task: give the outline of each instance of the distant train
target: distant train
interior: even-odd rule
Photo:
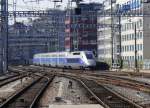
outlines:
[[[78,68],[82,69],[87,68],[94,68],[96,65],[95,57],[92,51],[76,51],[74,52],[61,52],[49,53],[45,53],[35,54],[33,58],[33,64],[38,65],[48,66],[52,67],[56,67],[71,68]]]

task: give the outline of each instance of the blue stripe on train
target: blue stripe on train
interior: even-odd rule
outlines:
[[[73,63],[77,63],[84,64],[83,60],[79,58],[34,58],[33,61],[33,63],[39,63],[43,64],[54,63],[58,63],[59,61],[60,64]]]

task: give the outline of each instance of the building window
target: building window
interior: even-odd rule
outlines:
[[[128,24],[128,29],[130,30],[131,29],[130,25],[132,24]]]
[[[140,51],[140,44],[137,44],[137,51]]]
[[[130,45],[130,51],[132,51],[132,45]]]
[[[141,54],[140,59],[141,60],[143,60],[143,56]]]
[[[137,20],[136,25],[138,29],[139,27],[139,22]]]
[[[144,38],[143,37],[143,33],[141,31],[140,33],[140,39]]]
[[[129,33],[128,37],[129,35],[129,40],[131,40],[131,35]]]
[[[124,52],[124,46],[122,46],[122,52]]]
[[[126,26],[126,30],[130,29],[129,28],[129,24],[127,22]]]
[[[127,60],[129,61],[129,56],[127,56]]]
[[[142,19],[139,20],[140,26],[141,28],[143,25]]]
[[[124,35],[122,35],[121,38],[122,41],[124,41]]]
[[[140,44],[140,50],[143,50],[143,46],[144,45]]]
[[[132,29],[134,29],[134,21],[132,24]]]
[[[134,38],[134,34],[132,34],[132,41]]]
[[[126,24],[124,24],[124,31],[126,31]]]
[[[134,47],[135,48],[133,44],[132,46],[132,51],[134,51]]]
[[[132,60],[134,60],[134,56],[132,56]]]
[[[130,61],[132,61],[132,56],[130,56]]]
[[[138,56],[138,60],[141,60],[140,56]]]
[[[132,34],[129,34],[130,38],[131,41],[132,38]]]
[[[139,31],[137,34],[137,39],[139,39]]]

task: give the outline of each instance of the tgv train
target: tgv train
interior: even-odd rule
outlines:
[[[87,68],[92,68],[96,66],[96,63],[94,55],[92,51],[78,51],[74,52],[61,52],[49,53],[45,53],[35,54],[33,58],[33,64],[38,65],[48,66],[52,67],[56,67],[71,68],[78,68],[82,69]]]

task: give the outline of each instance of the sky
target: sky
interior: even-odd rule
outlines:
[[[9,6],[9,10],[13,10],[12,6],[13,2],[14,1],[16,2],[16,9],[19,10],[44,10],[49,8],[53,8],[54,7],[54,3],[51,1],[55,1],[54,0],[8,0],[10,5]],[[64,2],[60,3],[56,3],[59,5],[61,5],[61,8],[65,8],[67,6],[68,0],[61,0]],[[104,0],[83,0],[86,2],[101,2]],[[38,1],[40,2],[37,2]]]
[[[14,6],[13,2],[17,3],[16,4],[16,9],[18,11],[31,11],[46,10],[52,8],[54,8],[54,4],[53,1],[55,0],[8,0],[9,6],[9,11],[11,11],[16,10],[13,8]],[[62,0],[62,3],[57,3],[57,5],[61,5],[62,6],[58,8],[63,9],[66,7],[67,7],[68,0]],[[29,20],[26,18],[17,18],[17,21],[21,22],[28,23]],[[104,0],[82,0],[86,3],[92,2],[96,2],[100,3]],[[9,24],[13,25],[12,24],[14,23],[14,20],[12,16],[10,19],[9,17]],[[32,19],[34,19],[33,17]],[[40,2],[37,2],[38,1]]]

